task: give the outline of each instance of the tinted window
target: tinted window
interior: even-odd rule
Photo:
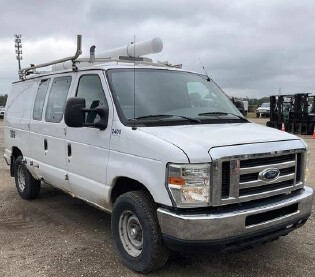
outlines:
[[[107,105],[101,81],[98,75],[85,75],[80,78],[77,91],[77,97],[84,98],[86,102],[86,108],[91,109],[95,108],[98,106],[103,105]],[[91,112],[90,113],[86,113],[86,123],[93,123],[99,120],[99,116],[95,113]]]
[[[46,109],[46,121],[48,122],[52,122],[57,123],[61,121],[63,116],[64,107],[68,92],[71,82],[71,78],[72,77],[69,76],[65,77],[59,77],[54,79],[52,85],[49,96]]]
[[[35,100],[33,112],[33,119],[36,120],[41,120],[42,118],[42,114],[45,100],[49,85],[50,81],[50,79],[45,79],[47,80],[42,80],[39,85],[39,86]]]

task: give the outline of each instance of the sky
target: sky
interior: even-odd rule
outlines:
[[[209,75],[228,95],[242,97],[259,98],[279,93],[279,87],[282,94],[299,93],[315,93],[315,1],[307,0],[239,0],[235,1],[227,0],[111,0],[73,0],[69,1],[53,0],[0,0],[0,94],[8,93],[12,82],[17,80],[18,65],[15,55],[14,34],[22,34],[23,56],[22,67],[27,67],[30,63],[37,64],[73,55],[76,48],[76,34],[82,34],[83,54],[87,55],[90,45],[96,45],[96,53],[129,44],[134,38],[138,41],[160,37],[163,41],[164,47],[161,53],[149,56],[155,60],[167,60],[173,64],[183,64],[183,69],[203,72],[199,59],[201,59]]]

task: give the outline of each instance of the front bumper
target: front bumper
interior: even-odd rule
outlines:
[[[176,244],[197,244],[204,243],[209,245],[213,245],[222,243],[236,242],[245,238],[252,238],[252,242],[255,243],[255,237],[261,239],[260,233],[270,237],[274,234],[279,233],[279,236],[284,235],[302,225],[310,215],[312,210],[313,192],[312,188],[308,187],[304,188],[287,196],[278,197],[254,202],[239,206],[235,205],[197,214],[170,211],[160,207],[157,212],[160,226],[167,245],[176,240]]]

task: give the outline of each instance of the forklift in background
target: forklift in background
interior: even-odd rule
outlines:
[[[315,96],[312,96],[307,93],[298,93],[300,94],[288,95],[284,95],[270,96],[270,120],[266,124],[267,126],[275,128],[281,130],[284,123],[285,131],[295,134],[309,135],[313,134],[314,130],[315,120]]]

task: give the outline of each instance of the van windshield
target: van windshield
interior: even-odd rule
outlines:
[[[246,121],[238,110],[230,100],[224,93],[211,79],[209,82],[205,76],[187,72],[157,69],[112,69],[107,71],[107,74],[118,112],[121,120],[125,123],[132,121],[142,122],[146,122],[185,121],[191,123],[206,123],[206,121],[220,120],[239,121],[243,122]]]

